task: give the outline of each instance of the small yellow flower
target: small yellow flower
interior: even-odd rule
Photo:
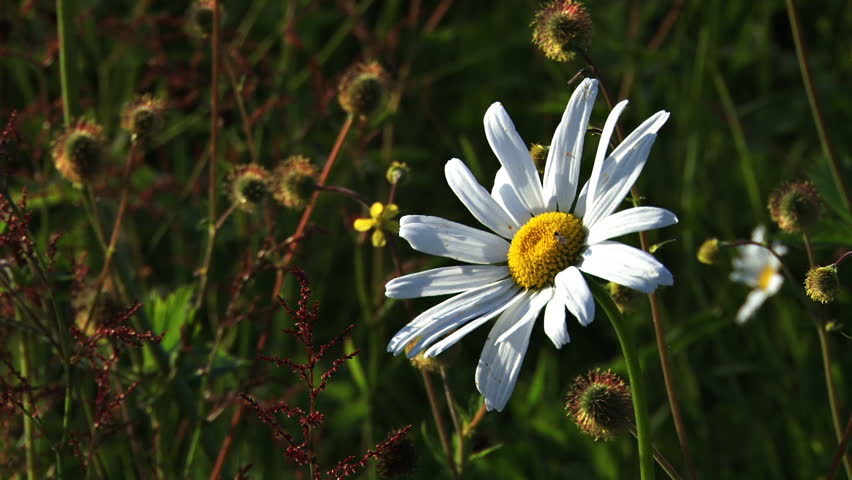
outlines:
[[[385,205],[379,202],[375,202],[370,209],[370,218],[359,218],[355,220],[353,225],[356,231],[362,232],[366,232],[373,229],[372,240],[373,246],[377,248],[383,247],[387,244],[386,236],[386,232],[397,234],[399,231],[399,221],[393,220],[399,213],[399,207],[394,204]]]

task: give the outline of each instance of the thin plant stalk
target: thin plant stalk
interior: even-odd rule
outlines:
[[[68,43],[68,31],[71,24],[71,16],[68,10],[68,6],[65,0],[56,0],[57,29],[59,49],[60,82],[62,98],[63,112],[63,119],[65,128],[70,128],[72,119],[76,112],[77,97],[70,83],[74,77],[69,75],[69,57],[73,49],[70,49]]]
[[[671,370],[671,364],[668,353],[668,346],[665,340],[665,328],[663,323],[662,314],[656,292],[652,292],[648,296],[658,352],[669,404],[672,413],[672,417],[682,454],[691,478],[696,480],[698,476],[692,457],[685,426],[680,407],[677,391],[674,384],[674,376]],[[598,73],[598,69],[587,54],[583,54],[584,59],[595,74],[606,102],[611,111],[614,105],[605,81]],[[650,248],[647,232],[643,231],[639,233],[640,244],[643,250],[647,252]],[[630,188],[634,206],[639,206],[640,193],[637,186]],[[620,143],[624,140],[624,135],[619,124],[616,124],[616,134]]]
[[[454,399],[447,376],[445,367],[441,364],[439,370],[446,399],[452,423],[456,432],[457,442],[455,446],[455,462],[460,473],[463,470],[464,458],[464,444],[463,429],[459,420]]]
[[[487,408],[485,403],[483,399],[482,404],[475,414],[471,421],[464,427],[463,432],[463,436],[466,437],[470,436],[475,429],[484,418],[487,412]]]
[[[640,479],[645,480],[652,480],[655,474],[654,467],[654,459],[650,427],[650,421],[647,410],[643,376],[639,361],[638,354],[629,338],[621,314],[617,311],[609,298],[599,285],[592,284],[593,293],[597,303],[601,306],[612,325],[618,339],[627,368],[628,375],[633,403],[639,454]]]
[[[848,421],[841,440],[834,455],[830,468],[826,476],[826,480],[833,480],[842,458],[845,456],[845,452],[851,435],[852,435],[852,416],[851,414]]]
[[[211,44],[211,82],[210,99],[211,103],[210,124],[210,149],[208,187],[208,240],[204,260],[199,272],[200,277],[198,294],[195,307],[199,309],[206,292],[216,234],[216,229],[213,220],[216,216],[218,150],[219,96],[220,36],[220,9],[218,0],[213,0],[212,5],[213,10]]]
[[[681,480],[683,479],[668,459],[664,456],[662,452],[652,445],[654,458],[657,463],[666,473],[670,479],[675,480]],[[631,429],[630,432],[636,439],[637,435],[635,429]]]
[[[831,350],[830,339],[825,327],[825,323],[815,318],[820,347],[822,361],[832,423],[838,443],[841,443],[843,438],[843,430],[840,412],[840,404],[833,377],[832,369]],[[812,246],[808,234],[803,231],[803,236],[805,247],[809,261],[809,265],[811,269],[816,268]],[[843,454],[843,463],[848,477],[852,478],[852,463],[849,459],[849,455]]]
[[[22,413],[24,430],[26,464],[27,480],[36,480],[38,476],[35,463],[35,441],[32,418],[33,408],[31,392],[24,390],[22,393],[22,401],[24,409]],[[23,337],[21,338],[19,347],[21,367],[21,376],[26,379],[31,377],[29,344],[28,333],[22,332]]]
[[[802,33],[801,24],[795,0],[786,0],[786,7],[803,82],[816,129],[819,137],[822,149],[827,161],[837,188],[843,199],[844,204],[847,210],[852,210],[852,199],[838,160],[828,135],[823,114],[814,86],[809,64],[809,58]]]

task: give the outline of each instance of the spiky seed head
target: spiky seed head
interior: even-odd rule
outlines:
[[[53,146],[52,155],[57,170],[67,179],[77,185],[81,185],[94,179],[101,169],[104,153],[104,141],[101,127],[93,122],[86,120],[81,120],[59,136]]]
[[[533,29],[533,43],[539,47],[549,59],[561,62],[567,62],[572,60],[578,52],[585,51],[588,47],[592,31],[592,21],[584,5],[580,2],[572,0],[555,0],[537,12],[532,23]]]
[[[316,189],[317,170],[308,157],[300,155],[293,155],[278,164],[273,172],[273,197],[284,207],[295,210],[300,210],[305,207]]]
[[[543,174],[546,162],[550,147],[539,144],[532,144],[529,151],[532,159],[536,168],[540,174]]]
[[[769,197],[768,208],[771,217],[784,232],[795,233],[807,231],[819,221],[822,209],[822,204],[820,196],[815,186],[810,181],[798,181],[785,184],[775,190]]]
[[[256,164],[247,164],[235,167],[229,176],[231,197],[239,209],[249,212],[253,211],[255,207],[269,195],[271,175],[267,170]]]
[[[702,263],[710,265],[717,263],[720,255],[720,241],[716,238],[711,238],[704,241],[697,252],[697,259]]]
[[[634,426],[634,414],[631,395],[629,388],[622,378],[612,372],[595,369],[576,378],[567,395],[566,407],[567,415],[571,416],[583,432],[591,436],[596,440],[600,439],[608,440]]]
[[[827,266],[817,267],[810,269],[807,274],[804,282],[807,295],[813,300],[825,304],[834,302],[840,290],[840,283],[836,265],[832,264]]]
[[[644,295],[638,291],[614,282],[608,282],[607,286],[610,296],[621,313],[629,313],[633,312],[638,308],[642,298]]]
[[[410,167],[404,162],[393,161],[386,171],[386,180],[392,185],[402,184],[408,181],[410,177],[411,171]]]
[[[400,437],[394,442],[387,446],[382,452],[377,467],[377,473],[382,480],[400,479],[409,477],[415,470],[417,459],[417,451],[413,442],[407,437]],[[396,436],[399,431],[391,432],[391,436]]]
[[[149,95],[144,95],[131,102],[126,106],[122,116],[122,127],[126,130],[131,133],[131,141],[141,143],[149,143],[162,126],[162,119],[164,108],[164,102]]]
[[[366,117],[375,112],[383,102],[386,94],[389,81],[387,73],[377,61],[358,63],[349,68],[343,75],[338,86],[338,100],[342,108],[348,113],[362,117]]]

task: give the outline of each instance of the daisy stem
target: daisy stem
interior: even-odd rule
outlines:
[[[674,385],[674,377],[671,370],[668,348],[665,339],[665,331],[661,311],[656,293],[652,292],[648,297],[651,308],[652,318],[659,357],[668,399],[676,432],[681,450],[690,478],[697,479],[698,475],[692,458],[685,426],[680,407],[677,391]],[[588,55],[583,52],[583,57],[597,79],[601,90],[609,109],[612,110],[614,105],[605,81],[599,74],[599,70]],[[648,253],[650,246],[646,231],[639,232],[639,233],[640,244],[643,250]],[[635,185],[630,188],[634,206],[639,206],[640,192]],[[616,124],[616,133],[619,143],[623,142],[624,135],[619,124]]]
[[[799,65],[810,108],[824,154],[826,158],[837,188],[842,197],[847,210],[852,209],[852,202],[848,186],[844,180],[840,165],[836,156],[825,126],[825,122],[815,89],[810,69],[807,51],[801,29],[801,24],[795,0],[786,0],[786,7],[796,50]]]
[[[207,288],[210,268],[217,230],[214,221],[216,213],[218,150],[219,96],[220,38],[220,10],[218,0],[213,0],[212,8],[213,12],[211,42],[211,77],[210,100],[211,104],[210,117],[210,149],[208,187],[208,239],[205,254],[202,265],[199,271],[199,289],[194,308],[199,309],[203,302]]]
[[[682,480],[682,478],[675,468],[662,453],[656,447],[652,445],[653,452],[654,458],[657,463],[666,473],[670,479],[675,480]],[[638,437],[635,429],[631,429],[630,432],[634,437]]]
[[[638,441],[640,474],[641,480],[652,480],[655,474],[654,467],[654,459],[649,420],[646,403],[643,377],[638,355],[631,343],[621,315],[614,307],[611,300],[600,285],[590,282],[596,301],[603,309],[610,321],[619,341],[627,368],[632,397],[636,427],[636,436]]]
[[[838,395],[835,386],[832,371],[831,351],[830,340],[825,327],[825,323],[817,319],[817,332],[819,337],[822,360],[831,417],[833,426],[838,443],[843,443],[843,427],[841,421],[839,401]],[[811,269],[816,268],[813,251],[809,236],[806,232],[802,233],[809,261],[809,265]],[[849,455],[844,454],[843,459],[844,467],[849,478],[852,478],[852,462],[850,462]]]

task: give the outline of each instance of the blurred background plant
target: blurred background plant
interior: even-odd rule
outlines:
[[[843,182],[851,184],[852,138],[844,134],[852,109],[848,88],[852,75],[852,11],[845,0],[803,2],[799,14],[815,95],[821,101],[824,135],[815,128],[788,15],[789,2],[651,1],[589,2],[574,33],[592,36],[572,61],[551,62],[532,42],[537,2],[514,0],[483,5],[478,2],[375,0],[213,2],[19,1],[0,4],[0,165],[2,170],[0,311],[0,478],[184,478],[308,476],[252,407],[282,401],[310,412],[307,386],[258,358],[261,354],[306,362],[304,347],[281,330],[296,328],[277,300],[299,298],[301,285],[287,271],[295,266],[305,272],[319,307],[314,333],[321,343],[356,324],[320,369],[337,368],[315,408],[326,416],[312,436],[318,463],[332,470],[339,459],[363,456],[408,424],[404,458],[365,463],[366,479],[398,471],[417,478],[563,478],[635,478],[637,446],[628,436],[595,443],[564,414],[564,396],[575,377],[595,367],[626,375],[618,343],[602,314],[588,329],[569,324],[573,342],[559,351],[535,334],[513,398],[503,413],[482,415],[473,377],[484,328],[426,367],[384,352],[390,335],[435,301],[416,300],[406,307],[384,297],[384,282],[400,274],[448,264],[414,251],[394,237],[392,219],[371,215],[372,203],[473,224],[443,179],[443,165],[450,157],[461,157],[487,188],[498,167],[482,132],[482,116],[490,103],[501,100],[529,144],[549,141],[581,70],[596,71],[615,99],[631,99],[621,124],[634,125],[659,109],[672,111],[638,184],[643,203],[668,208],[680,217],[678,226],[648,234],[656,255],[675,275],[675,285],[658,292],[668,352],[693,461],[702,478],[826,478],[838,446],[823,372],[832,372],[841,431],[850,415],[850,267],[838,264],[831,304],[803,304],[806,271],[833,264],[852,247],[852,214],[825,156],[831,151]],[[823,213],[804,235],[770,226],[768,234],[790,248],[784,259],[792,277],[743,327],[733,320],[749,289],[729,281],[731,249],[715,252],[716,265],[701,265],[694,256],[705,239],[747,240],[757,224],[770,224],[769,195],[779,185],[806,179],[820,195]],[[643,364],[654,445],[686,476],[660,364],[649,302],[638,302],[623,320]],[[360,74],[361,94],[351,94],[339,84]],[[373,231],[361,234],[352,223],[372,218]],[[608,106],[599,100],[592,123],[605,119]],[[338,369],[333,361],[361,350]],[[592,168],[587,153],[581,178]],[[833,358],[824,370],[826,344]],[[586,152],[598,142],[591,133]]]

